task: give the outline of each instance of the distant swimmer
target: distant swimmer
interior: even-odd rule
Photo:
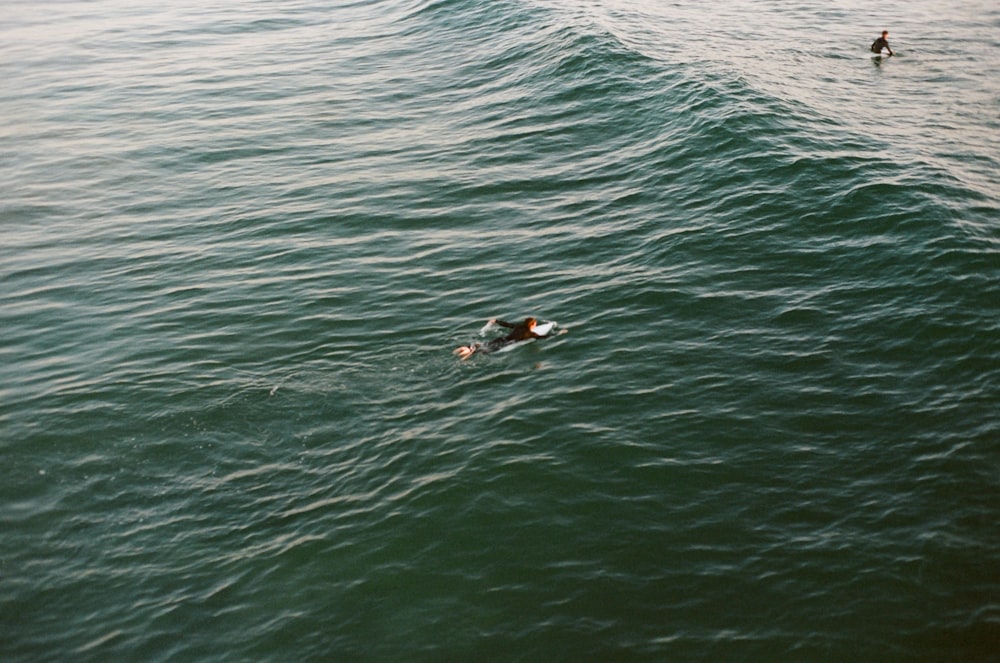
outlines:
[[[491,319],[487,324],[496,324],[512,330],[504,336],[492,339],[486,343],[475,343],[457,348],[452,352],[464,360],[476,353],[487,353],[496,351],[511,344],[531,339],[541,339],[548,338],[554,335],[553,330],[555,324],[547,323],[539,328],[536,318],[528,317],[521,323],[512,323],[497,319]],[[544,333],[536,333],[536,328],[541,329]],[[565,333],[565,329],[558,333]]]
[[[880,54],[884,48],[886,51],[887,49],[889,56],[895,55],[891,49],[887,40],[889,33],[888,31],[882,31],[881,36],[872,43],[871,50],[873,53]]]

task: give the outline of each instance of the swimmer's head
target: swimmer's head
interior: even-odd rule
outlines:
[[[534,328],[537,323],[536,319],[532,317],[525,318],[524,324],[529,330]]]

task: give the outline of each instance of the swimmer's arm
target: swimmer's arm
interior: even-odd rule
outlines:
[[[490,320],[491,323],[494,323],[507,328],[513,328],[517,325],[504,321],[495,318]]]

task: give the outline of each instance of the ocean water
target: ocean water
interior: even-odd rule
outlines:
[[[0,656],[2,661],[998,661],[1000,646],[1000,7],[981,1],[883,3],[758,0],[691,2],[599,0],[8,1],[0,6]],[[462,362],[450,350],[479,338],[488,318],[556,320],[566,334]],[[866,47],[886,28],[896,57],[874,60]]]

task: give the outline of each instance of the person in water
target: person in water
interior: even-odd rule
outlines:
[[[871,47],[871,51],[874,53],[881,53],[883,49],[887,50],[890,56],[894,55],[894,54],[890,47],[887,38],[890,32],[883,30],[881,36],[874,41]]]
[[[512,330],[504,336],[493,339],[484,344],[480,343],[475,343],[457,348],[452,352],[464,360],[478,352],[488,353],[493,352],[518,341],[547,338],[553,335],[552,332],[544,335],[540,335],[533,331],[537,324],[537,319],[528,316],[522,323],[512,323],[497,319],[490,319],[489,324],[496,324]]]

